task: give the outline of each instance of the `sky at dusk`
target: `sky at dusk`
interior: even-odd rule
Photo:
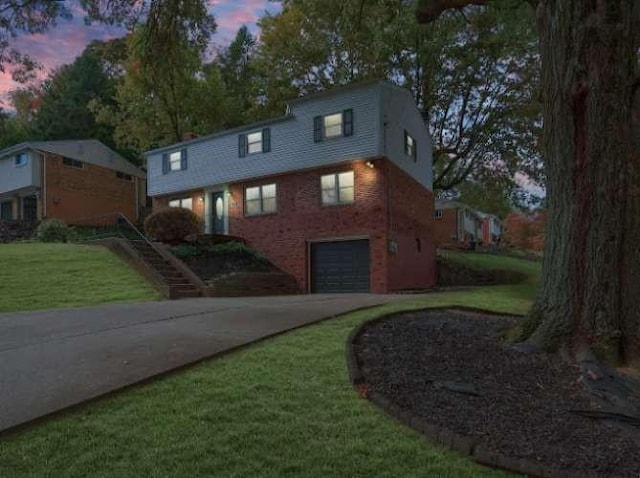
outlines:
[[[64,64],[73,62],[74,58],[78,56],[89,42],[96,39],[105,40],[122,36],[125,32],[124,28],[112,27],[99,24],[88,26],[84,25],[84,13],[79,7],[75,0],[66,0],[65,2],[73,12],[73,20],[61,20],[45,34],[27,35],[20,36],[12,41],[12,46],[22,52],[30,55],[44,67],[40,76],[45,77],[54,68]],[[215,16],[218,26],[217,32],[212,39],[212,48],[225,46],[232,40],[236,32],[243,24],[247,25],[254,34],[258,33],[256,21],[267,12],[276,13],[281,9],[279,3],[266,0],[209,0],[210,10]],[[19,86],[11,80],[11,72],[0,73],[0,102],[6,99],[6,93],[13,88]]]

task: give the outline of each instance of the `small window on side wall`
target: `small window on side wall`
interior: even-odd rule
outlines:
[[[277,213],[277,193],[276,184],[267,184],[262,186],[248,187],[245,190],[245,216],[251,216]]]
[[[417,149],[415,140],[405,129],[404,134],[404,144],[405,154],[410,157],[416,162],[417,160]]]
[[[17,154],[14,158],[14,166],[18,167],[26,165],[28,161],[28,156],[26,152],[24,152]]]
[[[442,219],[443,215],[443,210],[441,209],[435,209],[435,210],[434,214],[436,219]]]
[[[322,204],[327,205],[344,204],[354,202],[354,171],[349,171],[347,172],[339,173],[321,176],[321,184]]]
[[[64,157],[63,156],[62,161],[63,165],[70,167],[72,167],[78,169],[83,169],[84,167],[84,162],[70,158]]]

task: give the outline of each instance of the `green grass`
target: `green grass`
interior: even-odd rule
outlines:
[[[0,245],[0,312],[32,310],[92,305],[114,302],[144,301],[158,299],[158,294],[136,273],[117,257],[105,248],[96,246],[88,246],[69,244],[14,243]]]
[[[391,312],[443,305],[468,305],[500,312],[526,313],[533,297],[524,298],[518,286],[485,288],[467,292],[431,294],[428,298],[355,312],[332,320],[283,335],[218,359],[205,362],[188,370],[127,391],[20,433],[0,439],[0,476],[23,477],[149,476],[290,477],[498,477],[506,474],[478,466],[469,459],[436,446],[417,433],[398,424],[354,392],[348,380],[344,350],[347,337],[354,327],[366,320]],[[485,259],[465,256],[458,260],[474,261],[480,266]],[[513,261],[512,266],[528,270],[528,263]]]

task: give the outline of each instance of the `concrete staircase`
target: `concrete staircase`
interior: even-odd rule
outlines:
[[[195,285],[185,274],[164,257],[146,241],[128,239],[127,241],[132,248],[143,262],[152,270],[165,287],[165,294],[171,299],[175,299],[201,296],[200,288]]]

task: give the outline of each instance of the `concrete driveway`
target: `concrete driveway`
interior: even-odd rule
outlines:
[[[419,298],[414,295],[386,295],[350,294],[346,295],[310,295],[285,297],[196,299],[135,304],[127,304],[6,314],[0,314],[0,432],[5,430],[173,369],[266,337],[356,309],[391,302]]]

